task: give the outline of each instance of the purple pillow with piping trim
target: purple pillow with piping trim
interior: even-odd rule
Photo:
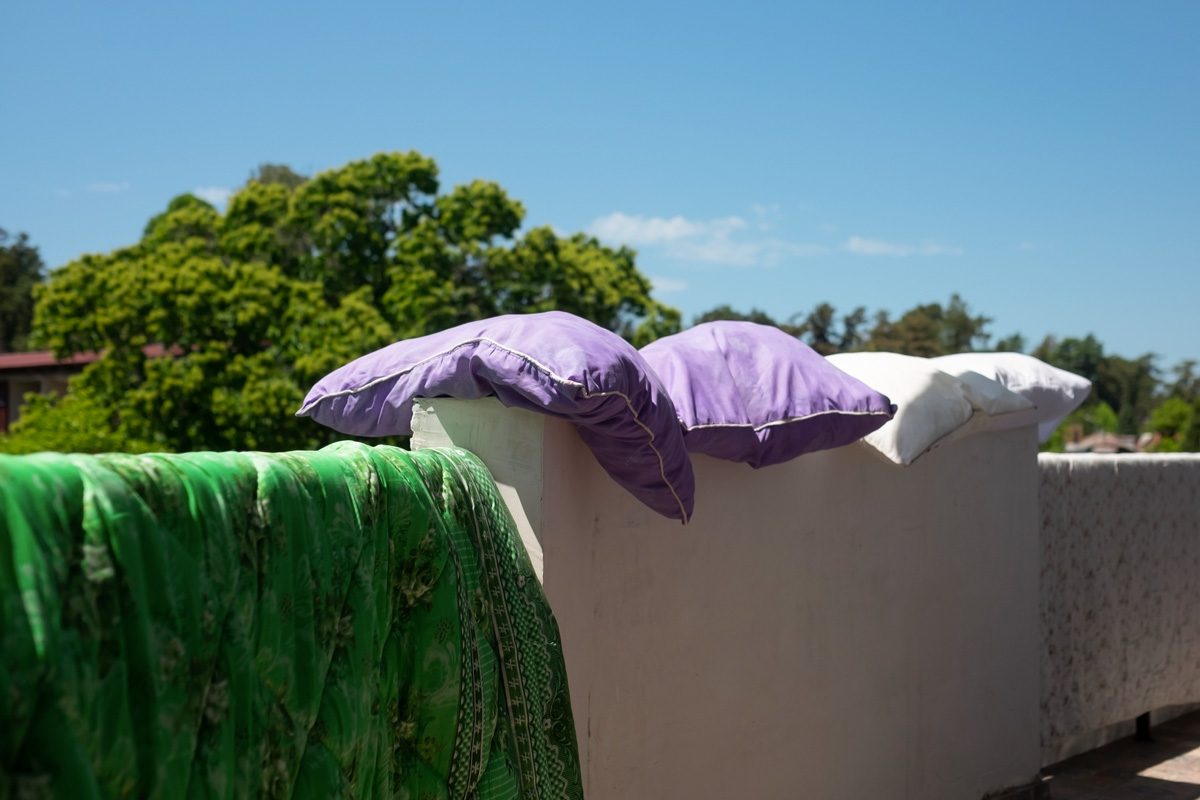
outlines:
[[[703,324],[651,343],[640,351],[665,384],[681,420],[687,450],[758,467],[783,462],[805,453],[847,445],[880,428],[892,418],[895,409],[887,397],[839,369],[807,345],[772,326],[740,321],[720,321]]]
[[[469,399],[495,396],[505,405],[549,414],[572,422],[603,468],[615,481],[660,514],[687,522],[694,504],[694,475],[672,403],[662,384],[635,348],[617,335],[586,320],[564,312],[502,316],[463,325],[423,337],[397,342],[350,362],[325,376],[311,389],[296,416],[306,416],[340,432],[358,436],[410,435],[413,398],[447,397]]]

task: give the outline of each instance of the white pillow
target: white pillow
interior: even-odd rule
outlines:
[[[983,353],[967,353],[938,357],[930,360],[937,368],[952,374],[972,371],[995,380],[1011,391],[1021,395],[1031,401],[1037,408],[1036,417],[1040,442],[1048,440],[1063,419],[1082,404],[1091,391],[1091,382],[1081,376],[1059,369],[1028,355],[1012,352],[987,352]]]
[[[997,381],[972,370],[955,371],[951,369],[938,368],[957,378],[965,384],[968,398],[974,408],[989,416],[1006,420],[1012,416],[1029,421],[1016,424],[1028,424],[1034,420],[1024,413],[1035,409],[1034,403],[1025,397],[1010,390]]]
[[[890,460],[901,465],[909,465],[937,443],[963,426],[970,420],[974,411],[965,382],[939,370],[928,359],[889,353],[843,353],[828,356],[830,363],[890,398],[898,406],[894,418],[861,440]]]

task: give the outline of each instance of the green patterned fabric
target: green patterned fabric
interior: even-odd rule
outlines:
[[[81,456],[53,454],[0,458],[0,798],[247,797],[333,798],[582,798],[578,760],[558,631],[510,518],[484,465],[463,450],[400,450],[343,442],[317,452]]]

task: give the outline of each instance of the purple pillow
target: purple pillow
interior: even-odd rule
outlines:
[[[661,382],[636,350],[616,334],[568,313],[554,311],[536,314],[503,316],[466,324],[428,336],[398,342],[359,358],[325,376],[311,389],[298,413],[340,432],[360,436],[410,435],[413,398],[447,397],[471,399],[494,395],[505,405],[549,414],[572,421],[602,466],[614,480],[655,511],[686,522],[694,506],[694,476],[673,405]]]
[[[785,461],[805,453],[847,445],[879,428],[891,419],[895,409],[888,398],[834,366],[810,347],[774,327],[747,322],[721,321],[703,324],[651,343],[640,351],[648,364],[659,374],[678,411],[688,450],[724,459],[745,462],[756,468]]]

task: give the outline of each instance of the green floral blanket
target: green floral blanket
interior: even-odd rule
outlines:
[[[558,630],[490,474],[470,453],[340,443],[317,452],[83,456],[51,454],[0,458],[0,798],[247,797],[336,798],[582,798],[578,760]]]

